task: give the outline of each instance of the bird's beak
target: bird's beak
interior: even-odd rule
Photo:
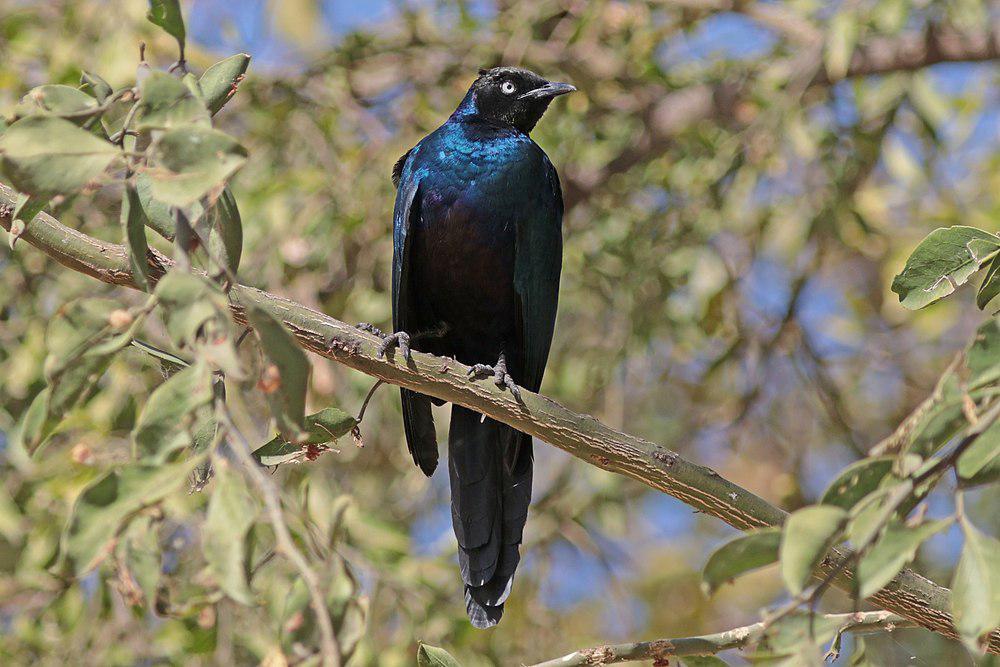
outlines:
[[[572,84],[557,82],[548,82],[540,87],[529,91],[520,95],[518,99],[523,99],[527,98],[536,99],[554,98],[554,97],[576,91],[577,90]]]

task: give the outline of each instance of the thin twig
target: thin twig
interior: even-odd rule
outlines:
[[[377,380],[369,391],[364,400],[356,419],[357,423],[360,424],[363,419],[366,409],[375,392],[384,382],[382,379]]]
[[[216,413],[230,436],[237,441],[237,446],[229,448],[238,456],[244,472],[259,490],[263,496],[269,519],[275,533],[276,550],[285,556],[299,572],[310,594],[311,604],[319,626],[324,667],[341,667],[341,656],[338,643],[326,603],[320,580],[294,542],[284,518],[279,489],[271,478],[264,474],[252,456],[250,444],[235,424],[228,407],[224,401],[216,401]]]
[[[643,660],[665,661],[671,657],[680,656],[711,655],[727,650],[756,644],[765,636],[767,628],[763,622],[753,624],[718,633],[692,637],[665,639],[615,645],[604,645],[576,651],[562,657],[535,664],[531,667],[572,667],[613,664],[621,662]],[[827,620],[839,622],[841,626],[837,633],[850,632],[861,633],[890,632],[896,628],[917,627],[915,623],[885,611],[876,611],[851,614],[838,614],[824,616]]]

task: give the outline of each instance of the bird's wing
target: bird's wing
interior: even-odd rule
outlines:
[[[517,350],[522,361],[521,377],[514,379],[532,392],[539,389],[547,360],[555,322],[562,255],[562,231],[563,202],[558,175],[544,153],[542,157],[546,189],[516,227],[515,269],[514,282],[518,306],[517,330],[520,337]]]
[[[412,216],[419,213],[419,201],[417,197],[420,183],[413,170],[405,171],[405,163],[412,150],[402,156],[396,163],[393,169],[392,179],[397,188],[393,217],[393,236],[392,301],[393,326],[395,331],[405,330],[408,308],[407,300],[408,294],[407,284],[409,236]]]
[[[409,302],[411,291],[408,275],[409,267],[409,240],[412,220],[420,213],[420,181],[413,171],[405,168],[407,159],[412,151],[408,151],[395,165],[393,171],[393,182],[398,185],[393,221],[392,313],[394,331],[410,331],[412,324],[412,306]],[[404,430],[408,448],[414,462],[428,476],[432,474],[438,462],[438,452],[430,400],[426,397],[405,389],[400,389],[401,396]]]

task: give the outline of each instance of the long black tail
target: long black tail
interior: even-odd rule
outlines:
[[[520,558],[519,547],[530,501],[532,473],[532,446],[530,437],[470,410],[453,404],[449,440],[449,464],[453,526],[458,540],[460,569],[465,586],[467,614],[476,628],[487,628],[497,624],[503,613],[504,603],[510,593],[514,574]]]

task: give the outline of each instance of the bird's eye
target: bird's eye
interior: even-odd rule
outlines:
[[[510,81],[505,81],[501,84],[500,88],[503,93],[508,95],[513,94],[516,90],[516,86]]]

